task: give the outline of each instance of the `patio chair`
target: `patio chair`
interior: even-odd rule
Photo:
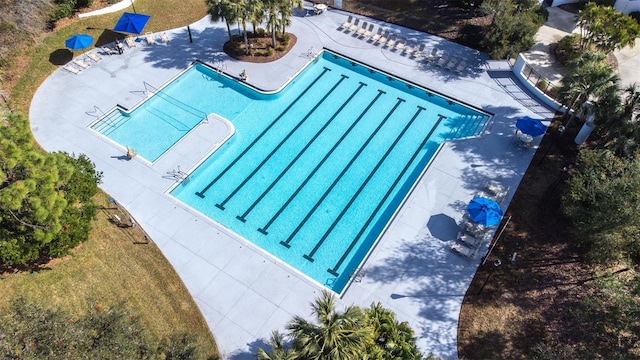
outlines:
[[[90,52],[86,54],[90,59],[97,63],[98,62],[102,61],[102,58],[96,53],[94,53]]]
[[[106,55],[113,55],[118,53],[116,51],[112,49],[107,46],[102,46],[101,48]]]
[[[466,234],[468,234],[476,238],[481,238],[486,234],[489,229],[484,226],[474,222],[468,217],[468,214],[465,214],[462,221],[460,225],[460,229]]]
[[[507,194],[508,194],[509,188],[493,182],[487,182],[484,187],[484,191],[492,197],[496,202],[501,203],[503,202]]]
[[[146,33],[144,38],[148,45],[155,45],[155,40],[152,33],[148,32],[149,33]]]
[[[466,69],[467,65],[466,61],[463,60],[458,64],[454,70],[456,73],[461,74]]]
[[[409,42],[409,44],[403,49],[405,50],[401,53],[405,56],[407,56],[411,57],[412,55],[416,50],[416,44],[415,40],[413,40]]]
[[[436,61],[438,58],[438,50],[437,48],[433,48],[429,54],[425,57],[426,60],[430,62]]]
[[[347,21],[346,21],[338,28],[341,29],[347,29],[351,26],[353,18],[353,16],[351,15],[349,15]]]
[[[483,241],[483,237],[475,237],[471,235],[464,232],[459,232],[457,238],[458,241],[463,244],[473,248],[478,248]]]
[[[79,74],[82,70],[75,67],[72,64],[68,63],[63,66],[63,69],[74,74]]]
[[[397,42],[398,34],[396,33],[397,34],[393,34],[391,38],[386,42],[385,46],[388,48],[392,48],[395,44]]]
[[[354,31],[358,29],[359,25],[359,18],[356,18],[352,25],[350,26],[348,30],[350,31]]]
[[[366,21],[364,23],[363,21],[362,27],[361,27],[357,30],[356,34],[358,37],[363,35],[366,31],[368,24]]]
[[[82,68],[86,69],[90,67],[91,65],[90,63],[84,60],[79,58],[75,58],[73,61],[74,64],[77,65]]]
[[[443,53],[441,57],[437,60],[436,65],[439,65],[437,66],[442,67],[446,65],[449,61],[449,55],[445,53]]]
[[[388,30],[386,30],[382,36],[376,41],[376,44],[385,44],[388,39],[390,31]]]
[[[407,41],[406,37],[402,37],[401,41],[396,44],[395,49],[395,50],[400,51],[405,47]]]
[[[458,243],[453,243],[451,246],[451,250],[455,253],[469,260],[472,260],[475,256],[476,250],[465,246]]]
[[[383,30],[382,28],[378,28],[378,32],[369,39],[374,43],[378,41],[382,36],[383,34]]]
[[[425,44],[423,43],[421,43],[417,50],[416,49],[412,55],[412,56],[417,59],[418,59],[425,55],[424,54]]]
[[[453,56],[452,56],[449,61],[446,65],[445,68],[448,70],[454,71],[453,70],[458,63],[459,61],[459,59]]]
[[[368,38],[373,33],[374,25],[375,24],[370,24],[368,30],[365,31],[362,35],[363,38]]]
[[[125,38],[125,42],[130,49],[136,47],[135,40],[133,37],[129,36],[130,37]]]
[[[162,32],[160,36],[160,41],[165,44],[167,44],[169,41],[169,39],[166,33],[167,32]]]

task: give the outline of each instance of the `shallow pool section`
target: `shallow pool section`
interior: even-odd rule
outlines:
[[[316,281],[339,293],[357,271],[361,263],[441,143],[446,140],[474,136],[481,132],[490,117],[486,114],[329,52],[325,51],[291,83],[277,95],[261,95],[247,90],[239,91],[223,77],[202,66],[193,69],[234,92],[233,102],[216,103],[214,94],[202,110],[219,113],[234,123],[236,134],[190,174],[189,180],[172,189],[172,195],[222,224]],[[198,83],[183,89],[198,88]],[[208,92],[197,92],[206,96]]]

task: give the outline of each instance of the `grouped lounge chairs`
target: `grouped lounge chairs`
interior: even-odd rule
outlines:
[[[356,35],[358,36],[362,36],[367,30],[368,23],[365,21],[360,28],[356,31]]]
[[[133,37],[129,36],[130,37],[125,38],[125,42],[130,49],[136,47],[135,39]]]
[[[388,40],[390,31],[389,30],[385,30],[383,35],[378,38],[375,42],[375,44],[385,44],[387,41]]]
[[[383,34],[383,29],[379,27],[377,33],[372,36],[371,35],[370,41],[374,43],[378,41]]]
[[[420,59],[423,55],[424,57],[425,44],[423,43],[413,52],[412,56],[416,59]]]
[[[346,21],[338,28],[341,29],[348,29],[352,25],[353,17],[352,15],[349,15],[347,21]]]
[[[146,33],[144,38],[148,45],[155,45],[155,40],[152,33],[148,32],[149,33]]]
[[[451,250],[455,253],[469,260],[470,260],[474,259],[477,251],[478,250],[470,248],[459,243],[453,243],[451,246]]]
[[[90,52],[86,54],[90,59],[97,63],[98,62],[102,61],[102,57],[101,57],[96,53]]]
[[[87,61],[86,61],[83,59],[79,58],[75,58],[73,61],[74,64],[84,69],[86,69],[90,67],[92,65]]]
[[[398,38],[398,34],[396,33],[394,33],[389,39],[386,43],[385,46],[388,48],[392,48],[394,47],[396,43]]]
[[[402,37],[400,41],[395,45],[395,50],[400,51],[405,47],[407,41],[406,37]]]
[[[83,70],[76,67],[75,67],[70,63],[63,65],[63,69],[69,72],[77,75],[78,74]]]
[[[101,48],[106,55],[112,55],[117,54],[117,51],[116,51],[111,48],[107,46],[102,46]]]
[[[373,33],[374,25],[375,24],[370,24],[368,29],[362,34],[362,37],[365,38],[369,37]]]
[[[348,30],[350,31],[354,31],[358,29],[359,25],[359,18],[356,18],[352,25],[350,26]]]
[[[167,32],[162,32],[160,35],[160,41],[165,44],[167,44],[169,41],[169,39],[166,33]]]

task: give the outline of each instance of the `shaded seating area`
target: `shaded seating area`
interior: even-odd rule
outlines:
[[[338,28],[340,29],[344,29],[344,30],[348,29],[352,25],[353,17],[352,15],[349,15],[347,20]]]

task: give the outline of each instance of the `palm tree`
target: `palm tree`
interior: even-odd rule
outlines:
[[[252,25],[254,36],[256,33],[256,29],[259,24],[265,19],[265,12],[264,10],[265,6],[261,0],[247,0],[248,13],[249,17],[248,18]]]
[[[617,91],[619,78],[612,67],[605,62],[606,57],[603,53],[586,52],[568,64],[569,72],[563,79],[559,94],[560,101],[567,107],[567,111],[580,107],[586,102],[590,100],[596,101],[600,97],[611,91]],[[576,110],[566,124],[567,128],[576,115]]]
[[[286,347],[284,343],[284,338],[277,330],[272,332],[270,339],[267,345],[271,348],[271,354],[267,353],[264,349],[260,348],[257,353],[256,356],[258,360],[296,360],[297,356],[293,350]]]
[[[282,31],[282,35],[284,36],[286,32],[286,26],[289,26],[291,23],[291,18],[293,15],[293,11],[296,7],[301,9],[303,6],[303,0],[280,0],[278,8],[279,12],[279,18],[277,22],[278,26]]]
[[[230,27],[230,24],[236,22],[238,17],[238,14],[235,7],[231,6],[231,3],[227,0],[205,0],[208,7],[209,8],[207,12],[210,16],[212,22],[216,22],[222,20],[226,21],[227,32],[228,30],[229,41],[233,40]]]
[[[275,50],[276,44],[276,32],[278,17],[280,2],[280,0],[265,0],[264,7],[266,15],[267,23],[268,30],[270,31],[272,40],[272,46]]]
[[[407,322],[399,323],[395,318],[395,314],[382,306],[379,302],[371,305],[365,312],[369,325],[373,330],[373,337],[375,344],[367,350],[367,354],[377,359],[389,359],[418,360],[422,359],[422,355],[416,345],[416,339],[413,331],[410,327]]]
[[[325,291],[311,306],[318,325],[310,322],[297,315],[287,326],[293,341],[293,347],[300,354],[300,358],[312,360],[360,360],[366,357],[366,347],[372,342],[371,331],[366,325],[366,321],[362,310],[356,306],[348,306],[343,313],[336,312],[333,294]]]

